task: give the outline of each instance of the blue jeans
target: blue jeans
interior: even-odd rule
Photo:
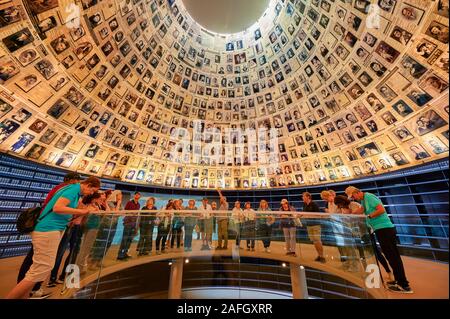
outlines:
[[[66,274],[65,270],[69,264],[74,264],[77,256],[79,252],[81,242],[82,234],[82,229],[80,225],[75,225],[71,227],[67,227],[59,245],[57,254],[54,266],[51,273],[50,281],[55,281],[57,278],[61,262],[67,248],[69,246],[69,254],[66,258],[64,264],[64,268],[59,277],[60,281],[64,279]]]
[[[196,223],[196,218],[188,217],[186,217],[185,222],[185,226],[184,224],[185,230],[184,247],[187,248],[191,248],[192,246],[192,241],[193,231],[195,227]]]

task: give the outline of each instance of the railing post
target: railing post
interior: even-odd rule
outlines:
[[[181,297],[182,280],[183,276],[183,258],[177,258],[172,261],[169,284],[168,295],[168,299],[180,299]]]
[[[296,299],[308,299],[308,294],[305,269],[304,267],[294,263],[290,263],[291,282],[293,298]]]

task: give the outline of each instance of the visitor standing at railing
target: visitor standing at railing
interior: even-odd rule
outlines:
[[[185,231],[184,244],[184,250],[187,251],[192,251],[192,241],[193,231],[197,223],[197,217],[193,215],[195,214],[189,213],[188,212],[185,216],[185,220],[184,227]],[[184,209],[187,210],[197,210],[196,206],[195,205],[195,200],[191,199],[190,201],[189,199],[188,206]]]
[[[251,208],[251,203],[246,201],[243,212],[245,218],[244,227],[244,231],[246,242],[248,252],[249,250],[254,251],[255,249],[256,226],[256,215],[255,211]]]
[[[110,190],[103,192],[99,192],[101,196],[98,203],[99,210],[104,212],[109,215],[99,216],[98,229],[97,235],[91,251],[90,260],[89,264],[91,269],[95,269],[100,267],[103,258],[106,254],[109,247],[108,245],[107,247],[108,241],[110,222],[110,207],[107,203],[107,197],[113,192]],[[107,221],[107,225],[103,224],[106,219]]]
[[[335,204],[336,204],[343,214],[356,214],[360,210],[362,206],[358,203],[354,201],[350,201],[347,196],[339,195],[334,199]],[[376,258],[381,264],[385,270],[388,276],[388,281],[393,281],[394,278],[387,262],[384,256],[378,247],[373,229],[369,226],[368,228],[370,239],[374,252]],[[364,251],[364,247],[361,247],[361,245],[357,245],[361,259],[364,260],[366,259]],[[366,233],[365,228],[359,231],[359,235],[354,238],[361,241],[360,234]]]
[[[218,192],[220,197],[220,203],[219,210],[223,212],[220,213],[222,216],[217,217],[218,229],[218,244],[216,248],[217,249],[219,250],[228,248],[228,234],[229,218],[228,213],[224,212],[229,210],[229,206],[226,197],[222,195],[222,194],[219,188]],[[223,241],[223,246],[222,244]]]
[[[63,284],[66,274],[66,269],[69,264],[77,264],[80,266],[76,261],[80,252],[82,239],[84,235],[84,229],[86,221],[86,215],[75,215],[66,228],[67,238],[69,246],[69,253],[65,259],[63,268],[60,274],[60,266],[66,250],[60,241],[57,254],[47,287],[54,287],[58,284]],[[96,208],[92,203],[93,199],[101,196],[97,193],[88,196],[84,196],[81,200],[78,206],[79,209],[86,209],[95,210]]]
[[[176,242],[177,248],[180,248],[181,244],[182,227],[184,226],[183,216],[177,215],[173,216],[171,232],[172,230],[172,235],[170,243],[170,248],[174,248],[174,243],[176,239]],[[181,199],[180,201],[179,199],[174,201],[174,209],[177,210],[181,210],[183,209]]]
[[[238,249],[241,249],[240,244],[242,228],[242,225],[244,221],[244,215],[242,211],[240,201],[236,201],[234,205],[234,207],[232,211],[232,216],[235,228],[236,236],[236,247],[238,247]]]
[[[93,247],[96,239],[101,218],[99,214],[91,214],[87,216],[83,226],[83,235],[82,240],[80,244],[80,252],[77,259],[76,264],[80,265],[80,273],[84,273],[86,271],[91,260],[90,259]],[[82,201],[88,203],[86,208],[91,209],[97,208],[99,212],[104,211],[104,207],[101,202],[106,199],[100,191],[91,195],[84,197]]]
[[[118,222],[119,217],[113,214],[111,215],[107,215],[102,218],[102,225],[106,231],[105,235],[107,241],[105,251],[105,255],[111,246],[113,241],[116,234]],[[107,197],[107,203],[111,211],[119,212],[122,208],[122,198],[123,196],[121,190],[113,190]]]
[[[318,255],[315,260],[316,261],[324,263],[326,261],[324,257],[323,247],[321,239],[321,223],[320,219],[308,218],[307,217],[306,221],[308,237],[313,243]],[[312,195],[308,192],[303,192],[302,197],[304,204],[303,208],[303,212],[310,212],[319,213],[320,211],[318,206],[312,199]]]
[[[133,216],[125,216],[123,220],[123,224],[124,228],[123,230],[122,239],[118,254],[117,260],[125,260],[132,257],[127,254],[133,240],[137,233],[137,215]],[[135,192],[133,199],[128,202],[125,207],[125,210],[139,210],[140,208],[139,200],[141,196],[140,192]]]
[[[356,262],[356,253],[354,249],[354,244],[355,242],[353,236],[351,223],[347,222],[347,218],[343,217],[339,218],[338,216],[331,220],[331,223],[338,250],[340,255],[340,259],[343,264],[343,269],[346,271],[350,271],[354,272],[358,271],[358,265]],[[342,214],[341,210],[334,202],[336,195],[335,191],[331,190],[323,190],[320,195],[322,199],[326,202],[327,206],[325,209],[325,213],[332,214]]]
[[[169,231],[171,227],[172,213],[171,211],[174,210],[174,205],[172,200],[169,201],[164,209],[157,213],[156,223],[158,226],[158,233],[156,239],[156,254],[166,253],[166,242]]]
[[[283,212],[280,216],[280,225],[283,231],[284,236],[286,245],[286,255],[288,255],[296,257],[296,226],[294,220],[294,215],[291,213],[284,213],[286,212],[294,212],[297,210],[292,206],[290,205],[287,199],[282,199],[281,204],[280,211]]]
[[[62,234],[73,215],[84,215],[90,212],[88,209],[77,209],[79,199],[83,196],[89,195],[99,190],[101,184],[99,179],[94,177],[90,177],[80,183],[77,183],[65,186],[56,193],[48,203],[38,219],[36,226],[31,235],[34,252],[33,263],[23,280],[18,283],[6,296],[7,299],[21,299],[28,298],[33,287],[36,283],[46,280],[50,273],[55,262],[57,251]]]
[[[152,250],[152,244],[154,225],[155,227],[156,214],[148,213],[142,213],[140,218],[139,225],[139,230],[140,236],[139,241],[137,246],[138,252],[138,256],[142,256],[151,254]],[[155,202],[155,198],[149,197],[146,202],[146,205],[141,210],[156,210],[158,209],[154,206]]]
[[[397,246],[396,230],[394,225],[389,218],[381,201],[377,196],[368,192],[363,192],[357,188],[352,186],[346,188],[345,193],[351,198],[360,202],[362,206],[356,213],[364,213],[368,218],[367,222],[374,231],[379,242],[383,253],[388,261],[393,271],[395,280],[392,282],[388,282],[388,287],[391,291],[403,293],[413,293],[406,276],[400,253]]]
[[[275,221],[275,219],[273,215],[267,213],[271,210],[266,200],[261,200],[259,206],[258,210],[257,227],[257,236],[262,240],[265,252],[270,252],[269,248],[271,243],[272,231],[272,226]]]
[[[69,173],[64,176],[63,183],[59,184],[50,190],[45,199],[42,205],[43,210],[47,204],[60,189],[67,185],[79,183],[81,180],[81,176],[77,173]],[[30,268],[33,262],[33,245],[23,261],[18,274],[17,283],[23,280],[26,274]],[[51,294],[45,294],[41,286],[42,282],[38,282],[33,288],[31,292],[30,298],[39,298],[39,299],[48,297]],[[65,251],[67,247],[69,234],[66,235],[65,231],[63,237],[61,240],[60,244]]]
[[[198,210],[202,212],[199,217],[198,222],[201,234],[202,244],[201,250],[208,250],[210,249],[209,244],[209,237],[208,239],[207,234],[206,230],[209,230],[209,223],[213,224],[212,223],[212,219],[210,217],[210,212],[212,209],[211,205],[208,204],[208,198],[204,197],[202,200],[202,203]],[[212,224],[211,227],[212,229]]]

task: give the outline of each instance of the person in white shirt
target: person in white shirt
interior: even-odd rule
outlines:
[[[258,236],[262,241],[264,246],[265,252],[269,253],[270,251],[269,246],[270,248],[272,233],[272,226],[275,221],[275,217],[269,213],[271,210],[266,200],[261,200],[258,210],[257,227],[257,232]]]
[[[236,246],[240,249],[240,244],[242,228],[242,225],[244,221],[244,215],[239,201],[236,201],[234,207],[232,211],[232,217],[235,225],[236,239]]]
[[[256,213],[251,207],[251,203],[246,201],[243,212],[244,218],[244,227],[243,225],[244,233],[244,237],[246,238],[247,250],[255,251],[256,221]]]
[[[198,223],[200,230],[202,241],[202,245],[201,250],[209,250],[210,248],[209,244],[210,238],[208,238],[207,234],[211,227],[211,234],[212,232],[212,220],[211,213],[212,209],[211,205],[208,204],[208,197],[207,199],[206,197],[202,199],[202,203],[198,209],[198,210],[202,212],[199,217],[198,219]]]
[[[340,259],[343,264],[341,265],[345,271],[350,271],[354,272],[359,270],[355,262],[356,258],[356,253],[353,247],[353,235],[351,231],[351,225],[348,218],[343,216],[335,216],[330,219],[332,221],[331,225],[336,239],[336,244],[340,255]],[[332,190],[325,190],[321,192],[321,198],[326,201],[327,205],[325,209],[325,213],[336,214],[343,214],[342,210],[335,204],[336,193]]]
[[[172,200],[170,200],[164,209],[157,213],[156,225],[158,225],[158,231],[156,239],[156,254],[166,253],[166,242],[168,234],[171,228],[172,215],[171,211],[174,210],[174,205]],[[161,247],[160,245],[161,242]]]
[[[218,244],[216,248],[218,250],[227,249],[228,241],[228,230],[229,218],[228,213],[224,212],[229,210],[229,206],[225,196],[224,197],[219,189],[218,191],[220,198],[220,205],[219,210],[222,211],[221,216],[217,218],[218,228]],[[224,242],[223,247],[222,244],[222,239]]]

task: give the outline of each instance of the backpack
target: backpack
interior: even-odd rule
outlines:
[[[27,234],[32,232],[36,226],[39,220],[48,215],[52,210],[49,210],[46,215],[39,217],[46,206],[40,206],[35,207],[31,207],[21,212],[18,217],[16,223],[16,227],[18,232],[22,234]],[[60,192],[66,188],[66,185],[59,190],[50,198],[48,202],[50,202],[53,197]]]

